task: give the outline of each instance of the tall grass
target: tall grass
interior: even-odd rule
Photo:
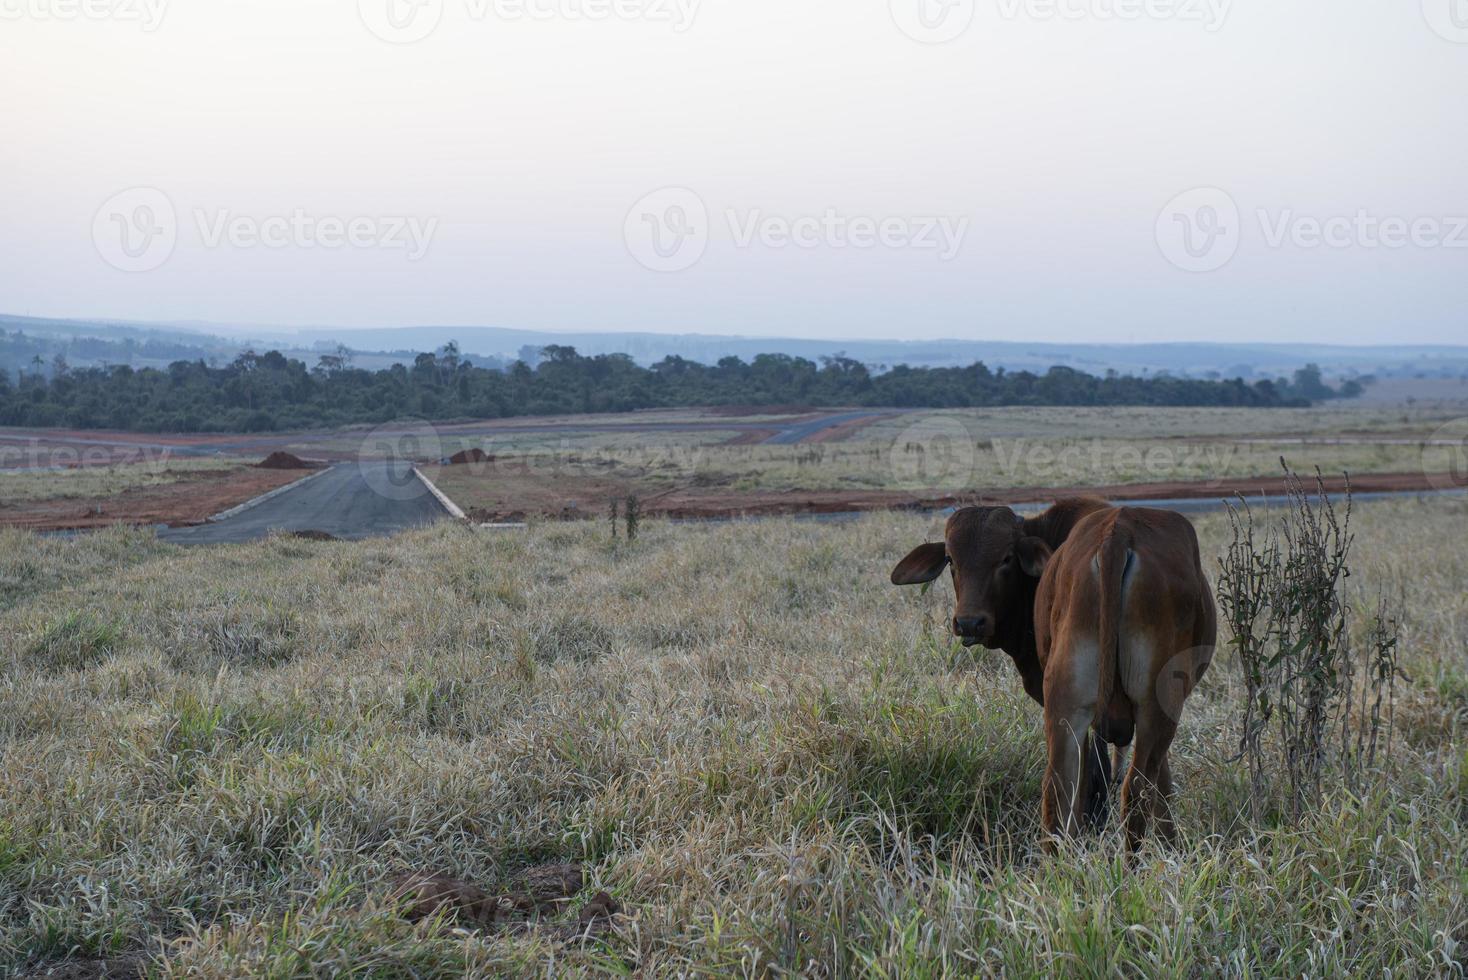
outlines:
[[[1172,755],[1182,845],[1149,844],[1137,869],[1125,868],[1117,829],[1045,858],[1037,824],[1043,755],[1037,715],[1004,656],[956,647],[942,631],[947,597],[887,587],[890,563],[936,529],[927,518],[891,515],[838,526],[788,521],[703,527],[645,521],[636,541],[611,543],[598,522],[538,525],[525,534],[470,535],[448,527],[362,544],[275,539],[250,546],[184,551],[117,531],[66,542],[7,533],[0,549],[0,973],[28,970],[70,957],[145,954],[157,975],[866,975],[1440,975],[1461,972],[1468,934],[1463,837],[1468,795],[1462,722],[1468,702],[1462,501],[1360,506],[1349,602],[1410,587],[1398,651],[1411,680],[1398,690],[1390,753],[1360,791],[1327,777],[1319,799],[1295,824],[1254,821],[1233,730],[1247,688],[1237,664],[1222,656],[1190,699]],[[384,899],[388,880],[405,869],[438,868],[495,891],[545,861],[577,861],[629,911],[610,935],[581,943],[544,930],[466,934],[441,921],[405,924]],[[1205,555],[1222,552],[1226,521],[1202,521]]]

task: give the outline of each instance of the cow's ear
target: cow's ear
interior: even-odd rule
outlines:
[[[1052,550],[1048,544],[1040,538],[1032,536],[1028,536],[1020,539],[1016,547],[1016,553],[1020,564],[1025,573],[1031,577],[1038,578],[1043,574],[1044,569],[1052,554]]]
[[[934,581],[940,576],[948,563],[948,558],[945,545],[941,543],[927,543],[916,548],[894,568],[891,574],[892,584],[901,586],[922,584]]]

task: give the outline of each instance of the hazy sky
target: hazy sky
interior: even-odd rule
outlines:
[[[546,329],[634,329],[844,337],[944,337],[1063,340],[1305,340],[1355,343],[1468,342],[1468,0],[171,0],[0,0],[0,313],[295,325],[477,324]]]

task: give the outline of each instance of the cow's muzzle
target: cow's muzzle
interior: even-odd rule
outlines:
[[[955,617],[953,621],[953,631],[967,648],[981,644],[992,649],[994,626],[992,619],[983,613],[974,616],[962,617]]]

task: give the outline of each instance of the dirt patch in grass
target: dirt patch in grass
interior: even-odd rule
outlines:
[[[62,961],[38,968],[33,972],[23,975],[23,980],[39,980],[44,977],[50,980],[131,980],[145,976],[151,958],[141,954],[135,954],[105,959],[78,959]]]
[[[845,441],[863,430],[876,424],[897,417],[896,415],[878,415],[853,419],[822,430],[802,441],[806,444],[814,444]]]
[[[779,430],[773,429],[748,430],[723,444],[729,446],[739,446],[758,445],[778,434]]]
[[[544,469],[505,463],[503,457],[498,463],[481,471],[470,465],[441,467],[425,474],[473,519],[483,522],[519,521],[531,516],[564,519],[605,517],[610,501],[636,494],[646,499],[668,489],[666,485],[654,486],[651,481],[591,472],[589,466],[570,473],[553,468]]]
[[[131,489],[109,497],[72,498],[22,502],[14,504],[0,502],[0,525],[35,530],[64,530],[99,528],[117,524],[140,525],[162,524],[180,526],[202,523],[212,516],[300,478],[300,471],[243,467],[235,470],[189,473],[176,482],[163,486]]]
[[[992,504],[1027,504],[1074,496],[1098,496],[1115,502],[1168,499],[1202,500],[1281,494],[1287,491],[1283,478],[1258,477],[1196,482],[1177,481],[1089,487],[1069,486],[979,490],[967,493],[923,495],[897,491],[757,492],[749,493],[678,491],[647,502],[644,510],[650,515],[685,518],[820,514],[890,510],[936,510],[952,507]],[[1350,484],[1356,492],[1429,491],[1446,485],[1444,477],[1432,477],[1419,473],[1400,474],[1369,474],[1352,478]],[[1347,481],[1339,476],[1324,479],[1327,491],[1343,494]]]
[[[619,903],[605,892],[598,892],[580,911],[574,920],[556,924],[552,922],[585,887],[585,873],[579,865],[556,864],[533,868],[526,872],[515,889],[501,894],[492,894],[474,885],[441,873],[413,873],[402,876],[395,881],[390,900],[401,904],[403,917],[415,922],[441,915],[467,926],[484,930],[525,929],[541,922],[549,923],[564,938],[601,933],[607,930],[621,910]]]
[[[882,490],[776,491],[738,491],[723,487],[687,487],[651,492],[639,489],[630,481],[572,479],[519,481],[499,485],[485,505],[465,507],[471,519],[482,522],[516,521],[531,517],[603,519],[607,501],[635,492],[643,494],[642,505],[644,516],[680,519],[717,519],[750,516],[814,515],[879,511],[939,510],[951,507],[991,504],[1028,504],[1072,496],[1098,496],[1117,502],[1166,499],[1204,500],[1287,492],[1283,479],[1272,477],[1245,477],[1216,481],[1173,481],[1101,486],[1045,486],[930,494]],[[1451,485],[1448,477],[1413,473],[1365,474],[1351,478],[1351,485],[1357,493],[1428,491]],[[1341,476],[1325,478],[1327,491],[1343,493],[1347,482]]]

